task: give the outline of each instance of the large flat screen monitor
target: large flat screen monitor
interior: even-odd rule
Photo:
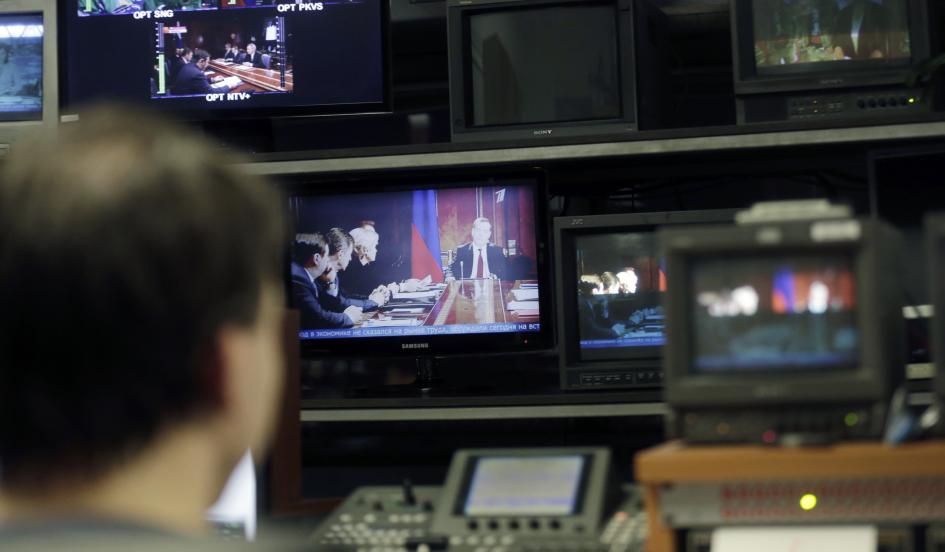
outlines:
[[[550,319],[548,278],[545,273],[543,196],[538,178],[514,177],[453,182],[445,186],[429,181],[395,184],[373,189],[291,197],[291,209],[297,231],[292,242],[291,291],[293,305],[300,310],[303,353],[348,355],[389,354],[424,356],[455,352],[487,353],[526,350],[547,346]]]
[[[942,404],[945,404],[945,285],[941,285],[945,277],[945,214],[940,213],[927,217],[925,224],[928,264],[929,270],[928,290],[933,305],[931,347],[932,358],[935,371],[933,382],[933,388]]]
[[[6,147],[23,133],[41,126],[54,127],[58,122],[58,94],[56,36],[56,3],[52,0],[11,0],[0,3],[0,144]]]
[[[659,227],[687,224],[732,223],[734,210],[664,212],[555,218],[557,296],[561,382],[563,389],[658,387],[662,380],[660,365],[665,336],[665,315],[662,302],[666,289],[666,266],[658,248],[655,231]]]
[[[230,116],[236,111],[299,114],[385,110],[388,98],[387,28],[388,18],[387,3],[380,0],[356,0],[340,2],[272,0],[68,0],[66,18],[66,101],[70,109],[95,100],[111,99],[143,103],[159,108],[186,113],[198,118],[224,112]]]

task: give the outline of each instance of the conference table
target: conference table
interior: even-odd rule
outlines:
[[[515,306],[516,294],[532,290],[537,293],[537,282],[528,280],[504,281],[489,279],[456,280],[415,293],[398,294],[386,305],[363,320],[358,326],[362,327],[431,326],[508,323],[539,323],[538,302],[524,302]]]
[[[293,92],[293,77],[291,68],[286,71],[284,88],[280,83],[280,72],[276,70],[245,66],[240,64],[221,59],[214,59],[209,62],[208,69],[214,73],[223,76],[237,76],[243,81],[240,85],[230,91],[233,92],[259,91],[278,92]]]

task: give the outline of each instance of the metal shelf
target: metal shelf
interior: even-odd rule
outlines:
[[[300,421],[304,423],[319,422],[358,422],[464,420],[499,420],[553,418],[628,417],[639,416],[663,416],[669,411],[664,403],[629,403],[624,404],[545,405],[531,406],[471,407],[441,408],[387,408],[365,409],[306,409],[300,411]]]
[[[484,166],[502,164],[544,163],[558,161],[682,153],[713,152],[798,146],[808,146],[945,137],[945,122],[939,120],[910,123],[839,128],[750,132],[743,128],[735,129],[739,133],[708,136],[692,136],[680,131],[642,133],[636,140],[604,143],[555,145],[468,150],[457,150],[457,145],[439,145],[438,149],[446,151],[418,152],[413,148],[376,149],[351,155],[346,152],[328,152],[326,158],[262,161],[238,165],[244,170],[253,174],[279,176],[407,169],[427,169],[466,166]],[[644,139],[645,135],[657,139]]]

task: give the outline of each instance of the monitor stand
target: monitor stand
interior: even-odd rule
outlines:
[[[421,394],[425,395],[431,392],[435,388],[438,383],[442,383],[443,379],[439,375],[439,360],[435,357],[429,356],[415,358],[416,372],[416,378],[413,385],[420,390]]]

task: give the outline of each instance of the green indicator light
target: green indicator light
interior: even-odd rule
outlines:
[[[911,104],[917,103],[916,102],[916,98],[912,97],[908,99],[908,103]]]
[[[853,412],[845,414],[844,421],[845,425],[849,427],[853,427],[857,425],[859,421],[859,417],[857,413]]]

